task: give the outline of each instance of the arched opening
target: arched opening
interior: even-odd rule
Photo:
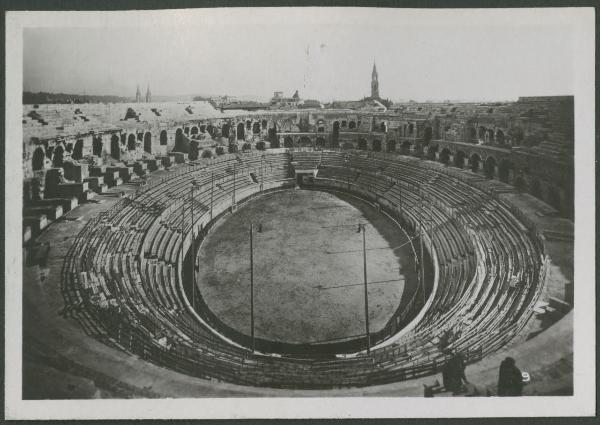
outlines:
[[[178,152],[184,152],[184,140],[183,131],[180,127],[176,130],[175,137],[175,143],[174,150]]]
[[[340,124],[338,121],[334,121],[333,125],[332,134],[331,136],[332,146],[336,148],[339,147],[339,132]]]
[[[294,145],[293,140],[291,136],[286,136],[284,139],[284,148],[292,148]]]
[[[432,127],[430,126],[426,126],[424,130],[424,134],[423,141],[426,146],[427,146],[432,139]]]
[[[79,139],[75,142],[75,143],[72,154],[72,158],[75,160],[79,160],[83,158],[83,140]]]
[[[252,126],[252,124],[251,120],[247,120],[246,123],[246,128],[247,130],[251,130]]]
[[[96,136],[93,138],[92,145],[92,151],[93,155],[97,156],[101,156],[102,154],[103,144],[102,137],[100,136]]]
[[[356,129],[356,122],[354,121],[350,121],[348,125],[348,128],[351,130]]]
[[[244,140],[245,138],[245,130],[244,125],[243,123],[239,123],[237,126],[237,140]]]
[[[440,156],[440,162],[444,164],[444,165],[448,165],[450,161],[450,157],[451,153],[449,149],[445,148],[441,151]]]
[[[263,119],[261,123],[261,126],[263,130],[266,129],[267,129],[267,124],[268,124],[266,119]]]
[[[490,129],[487,131],[486,138],[486,142],[489,143],[493,143],[494,139],[494,133],[492,129]]]
[[[484,171],[486,178],[492,179],[495,175],[495,168],[497,164],[497,163],[494,157],[490,156],[486,160],[484,164]]]
[[[129,134],[127,141],[127,147],[129,151],[132,151],[136,149],[136,138],[134,134]]]
[[[387,152],[396,152],[396,144],[397,144],[395,140],[388,140],[387,143]]]
[[[221,128],[221,133],[222,137],[228,138],[229,136],[230,128],[230,124],[228,123],[224,123]]]
[[[531,194],[537,198],[539,199],[543,199],[542,192],[541,184],[539,180],[535,179],[534,179],[531,184]]]
[[[32,156],[32,167],[33,171],[36,171],[41,170],[44,168],[45,156],[44,151],[41,147],[37,147],[34,151],[33,155]]]
[[[325,139],[321,137],[318,137],[316,141],[316,146],[320,148],[324,148],[326,143]]]
[[[199,142],[195,140],[191,140],[190,142],[189,157],[190,160],[194,160],[198,159],[199,155]]]
[[[253,135],[254,134],[259,134],[260,132],[260,123],[258,122],[254,122],[252,128]]]
[[[470,127],[469,130],[469,140],[473,143],[475,143],[477,140],[477,132],[475,128],[476,127]]]
[[[381,152],[382,148],[382,143],[381,141],[376,139],[377,140],[373,140],[372,146],[372,150],[375,152]]]
[[[387,128],[386,124],[387,123],[383,122],[380,124],[380,128],[381,132],[386,132]]]
[[[499,180],[505,183],[509,183],[509,170],[513,168],[511,162],[507,160],[502,160],[499,165],[498,170],[498,176]]]
[[[273,127],[268,129],[268,140],[270,143],[270,147],[273,148],[279,148],[279,139],[277,136],[276,128]]]
[[[190,131],[190,134],[193,135],[197,135],[199,132],[199,128],[197,126],[193,126]]]
[[[312,146],[312,142],[310,138],[306,136],[302,136],[299,141],[299,146],[304,147],[308,147]]]
[[[62,167],[63,165],[64,149],[61,145],[57,145],[54,150],[54,154],[52,164],[53,162],[53,167]]]
[[[412,123],[411,122],[408,126],[408,134],[409,136],[413,136],[414,130],[414,124]]]
[[[216,134],[216,127],[211,124],[208,124],[206,128],[206,130],[211,137],[212,138],[214,138]]]
[[[503,131],[499,130],[497,130],[496,135],[496,142],[500,145],[504,145],[505,141],[505,137]]]
[[[462,169],[464,166],[464,162],[466,155],[463,151],[457,151],[454,157],[454,165],[457,167]]]
[[[144,151],[148,153],[152,153],[152,139],[151,134],[150,132],[146,132],[144,135]]]
[[[478,129],[478,137],[479,141],[481,141],[485,140],[485,137],[486,131],[485,127],[481,126]]]
[[[436,154],[438,151],[438,146],[429,146],[427,152],[427,159],[434,161],[436,160]]]
[[[110,152],[111,156],[116,159],[120,159],[120,148],[119,137],[115,135],[114,134],[111,138],[111,143],[110,148],[111,146]]]
[[[162,146],[167,145],[168,139],[167,132],[166,130],[162,130],[160,133],[160,145]]]
[[[367,150],[367,144],[366,140],[361,138],[361,139],[358,140],[358,149],[361,150]]]
[[[478,154],[473,154],[470,158],[470,163],[471,171],[476,172],[478,172],[480,168],[480,165],[481,159]]]

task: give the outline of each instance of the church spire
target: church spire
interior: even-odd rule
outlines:
[[[139,103],[141,100],[141,93],[140,89],[139,84],[137,84],[136,97],[136,103]]]
[[[374,61],[372,73],[371,90],[371,98],[375,99],[379,99],[379,95],[378,74],[375,61],[375,60]]]
[[[151,93],[149,85],[149,83],[148,83],[146,95],[146,103],[151,103]]]

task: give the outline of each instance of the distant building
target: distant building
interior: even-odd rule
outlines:
[[[270,107],[273,109],[292,109],[297,107],[300,101],[300,97],[297,89],[291,98],[283,97],[283,92],[279,91],[275,91],[273,96],[270,101]]]
[[[379,93],[378,73],[377,70],[375,62],[374,61],[372,73],[371,88],[371,98],[376,100],[380,98]]]
[[[151,103],[151,93],[150,88],[148,83],[146,95],[146,103]]]
[[[135,102],[137,103],[140,103],[141,101],[141,93],[140,88],[138,83],[136,93],[136,98]]]

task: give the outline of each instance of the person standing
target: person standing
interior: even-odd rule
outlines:
[[[511,356],[502,361],[499,369],[498,390],[498,396],[522,396],[523,381],[520,369],[516,366],[515,361]]]

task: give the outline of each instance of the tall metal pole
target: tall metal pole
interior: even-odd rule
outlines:
[[[211,189],[210,208],[210,218],[212,222],[213,216],[213,202],[214,184],[214,171],[212,171],[211,174]]]
[[[253,223],[250,226],[250,307],[251,333],[252,347],[252,351],[255,352],[255,338],[254,315],[254,279],[253,274],[254,276],[253,269]]]
[[[426,297],[425,294],[424,271],[423,245],[423,193],[421,188],[420,211],[420,259],[419,264],[420,262],[420,273],[421,285],[423,293],[423,301],[425,306]]]
[[[366,224],[361,224],[363,225],[359,225],[362,231],[363,237],[363,260],[364,282],[364,287],[365,309],[365,321],[366,331],[367,349],[367,353],[370,353],[370,337],[369,322],[368,299],[368,290],[367,269],[366,246]]]
[[[194,226],[194,217],[193,213],[194,201],[194,188],[192,185],[191,190],[191,238],[192,256],[191,260],[192,278],[192,306],[195,311],[195,291],[196,287],[195,276],[195,249]]]

